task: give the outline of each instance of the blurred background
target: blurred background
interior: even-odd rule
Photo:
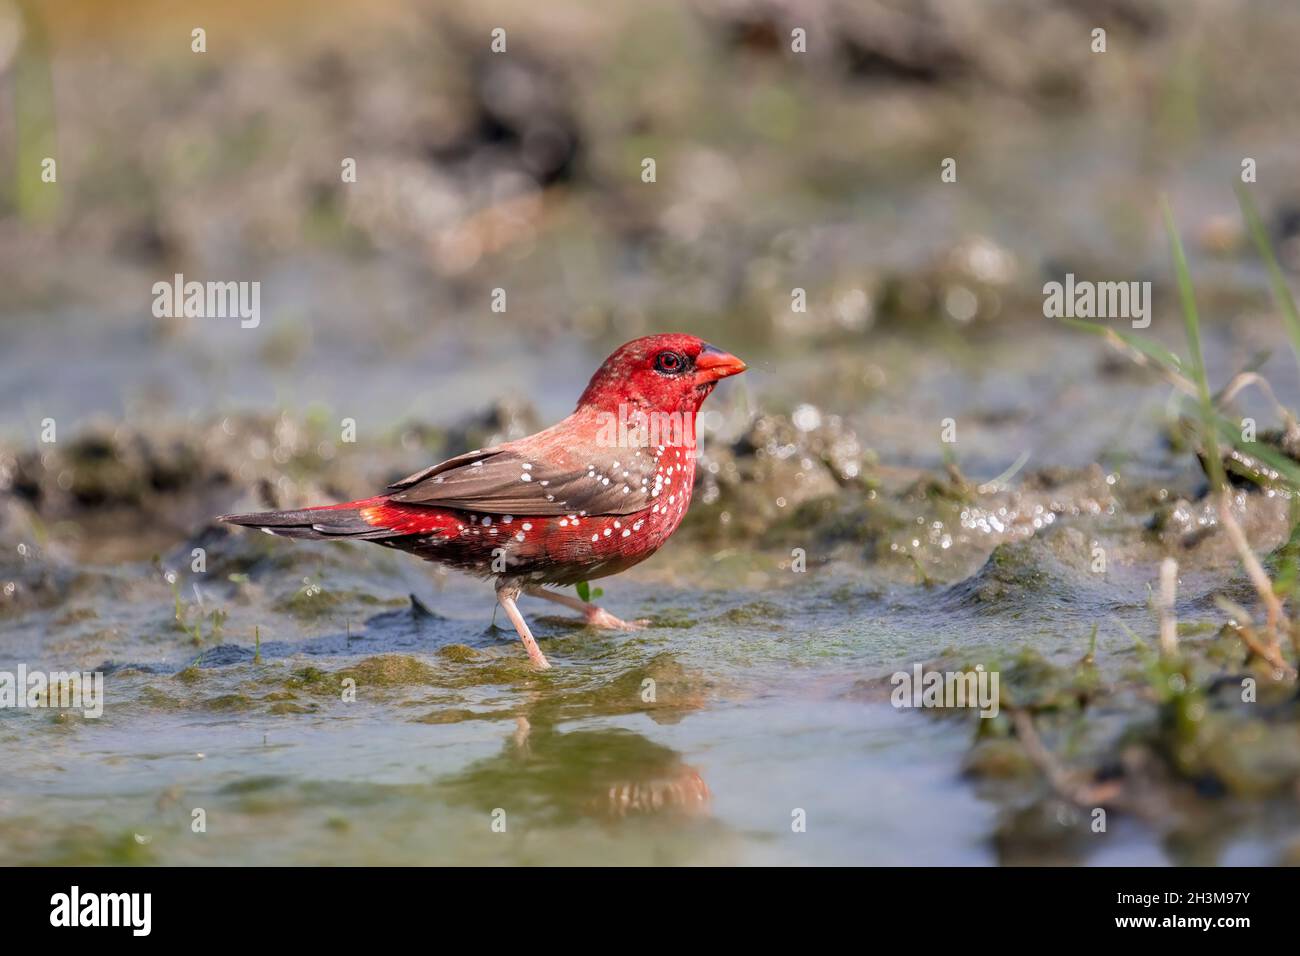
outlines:
[[[125,421],[240,407],[327,405],[374,429],[406,417],[439,418],[481,401],[484,380],[535,399],[548,417],[561,414],[598,359],[619,342],[655,329],[684,328],[752,355],[763,371],[748,382],[791,402],[813,387],[850,409],[882,392],[934,419],[934,403],[966,401],[950,380],[988,363],[980,346],[1019,325],[1003,360],[1008,376],[1026,377],[1059,360],[1041,317],[1041,283],[1066,271],[1103,278],[1167,278],[1167,254],[1156,199],[1168,192],[1182,227],[1214,261],[1196,266],[1199,281],[1248,284],[1231,187],[1245,155],[1258,161],[1260,200],[1284,243],[1300,225],[1293,191],[1296,66],[1292,42],[1300,17],[1287,3],[1086,0],[926,3],[721,0],[646,5],[373,3],[365,11],[285,3],[5,2],[0,8],[0,232],[4,353],[0,403],[9,436],[34,438],[32,415],[74,425],[97,412]],[[261,281],[264,324],[253,332],[222,321],[154,320],[152,284],[179,272],[192,279]],[[942,335],[943,369],[892,354],[894,332]],[[1051,451],[1085,460],[1096,451],[1071,439]],[[957,183],[939,181],[943,158],[957,159]],[[45,156],[58,160],[56,185],[38,176]],[[490,52],[491,30],[506,30],[508,53]],[[491,312],[491,289],[507,290],[508,311]],[[794,28],[807,30],[807,53],[790,52]],[[191,52],[192,28],[206,30],[207,53]],[[642,158],[656,159],[657,182],[641,182]],[[791,311],[794,287],[807,290],[807,314]],[[356,183],[341,182],[342,159],[356,160]],[[1106,53],[1091,52],[1096,27],[1106,29]]]
[[[981,770],[962,735],[881,706],[880,675],[941,654],[1032,653],[1069,669],[1095,622],[1117,613],[1148,631],[1147,586],[1160,555],[1195,530],[1196,463],[1170,434],[1167,388],[1095,339],[1043,317],[1043,283],[1065,276],[1154,284],[1153,337],[1177,346],[1183,333],[1158,200],[1169,197],[1200,293],[1212,380],[1253,364],[1295,408],[1296,370],[1232,191],[1248,156],[1259,170],[1251,189],[1288,275],[1300,267],[1299,8],[1281,0],[697,0],[665,3],[376,0],[366,3],[0,0],[0,660],[108,667],[124,704],[95,727],[0,720],[0,751],[33,758],[0,807],[10,862],[353,862],[588,860],[710,862],[1272,861],[1279,833],[1294,841],[1291,818],[1261,832],[1229,813],[1151,814],[1122,841],[1084,848],[1031,768],[995,745],[989,772],[1003,788],[956,782]],[[692,332],[746,358],[752,371],[718,391],[702,424],[711,446],[680,550],[607,587],[616,614],[641,607],[664,625],[626,643],[542,625],[573,654],[562,706],[505,663],[511,644],[479,633],[491,608],[483,587],[434,575],[443,601],[421,620],[407,593],[433,606],[428,569],[362,550],[252,541],[209,524],[216,512],[354,498],[444,455],[528,431],[564,416],[601,358],[627,338],[670,329]],[[155,317],[153,285],[180,272],[187,280],[260,282],[261,321]],[[611,833],[600,793],[631,776],[630,803],[714,802],[707,831]],[[466,834],[503,789],[537,811],[542,843],[484,850]],[[237,823],[217,852],[165,833],[195,791]],[[358,667],[390,696],[369,723],[342,714],[320,675]],[[801,786],[835,780],[819,835],[782,845]],[[1214,550],[1188,572],[1184,604],[1204,613],[1227,560]],[[664,717],[640,726],[635,691],[647,673],[678,689]],[[1101,538],[1125,570],[1096,586],[1075,566]],[[791,547],[807,549],[822,576],[788,585]],[[279,765],[244,743],[274,725],[286,749]],[[67,829],[54,837],[32,831],[35,801]],[[1252,391],[1242,410],[1277,425],[1275,406]],[[1116,756],[1111,725],[1087,752],[1100,764]],[[1099,522],[1046,540],[1039,533],[1082,516]],[[469,807],[432,826],[421,806]],[[985,563],[1009,545],[1025,572]],[[1023,485],[987,484],[1020,461]],[[564,719],[593,721],[579,735],[554,730]],[[1300,769],[1267,778],[1290,794]],[[951,417],[960,439],[946,448],[939,430]]]

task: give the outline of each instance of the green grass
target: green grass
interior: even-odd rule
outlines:
[[[1189,371],[1197,390],[1207,471],[1214,490],[1221,490],[1226,483],[1217,435],[1215,408],[1212,401],[1204,361],[1201,339],[1199,314],[1185,253],[1167,199],[1162,198],[1162,211],[1173,258],[1190,357]]]
[[[1069,325],[1125,345],[1138,359],[1162,372],[1178,389],[1195,401],[1194,415],[1189,416],[1204,456],[1207,475],[1216,492],[1226,484],[1222,450],[1232,448],[1270,468],[1288,490],[1300,492],[1300,465],[1270,443],[1246,440],[1242,435],[1241,423],[1223,414],[1217,395],[1210,389],[1204,361],[1201,320],[1185,252],[1167,202],[1162,199],[1162,211],[1173,261],[1188,351],[1187,360],[1167,348],[1160,342],[1100,323],[1068,320]],[[1273,295],[1279,307],[1298,365],[1300,361],[1300,316],[1272,246],[1249,194],[1241,187],[1238,194],[1246,224],[1262,259],[1268,266]],[[1234,469],[1262,485],[1275,481],[1270,475],[1254,475],[1238,466]],[[1285,412],[1294,421],[1294,413]]]

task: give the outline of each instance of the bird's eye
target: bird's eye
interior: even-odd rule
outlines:
[[[654,364],[655,371],[671,375],[679,374],[686,369],[686,357],[680,353],[673,351],[663,351],[656,356]]]

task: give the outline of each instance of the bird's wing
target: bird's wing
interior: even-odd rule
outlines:
[[[498,514],[531,515],[598,514],[631,514],[651,507],[656,498],[669,496],[677,468],[669,472],[667,462],[661,475],[655,449],[602,449],[589,453],[571,449],[562,454],[532,457],[522,450],[501,447],[477,450],[428,468],[390,486],[392,501]]]

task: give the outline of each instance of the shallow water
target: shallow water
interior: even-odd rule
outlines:
[[[490,629],[490,589],[454,576],[434,587],[417,561],[357,546],[260,540],[252,542],[278,561],[254,566],[249,582],[200,584],[205,608],[227,608],[231,616],[199,646],[170,627],[174,598],[161,576],[145,566],[82,570],[71,601],[29,616],[9,633],[0,668],[85,666],[107,670],[107,704],[100,720],[40,711],[6,711],[0,719],[0,756],[8,770],[0,826],[5,862],[308,863],[989,863],[1005,858],[996,841],[1000,802],[982,797],[960,771],[974,722],[896,710],[874,679],[959,647],[964,660],[1003,667],[1015,649],[1029,644],[1050,660],[1073,661],[1087,648],[1087,621],[1107,608],[1141,628],[1146,609],[1140,574],[1127,574],[1086,600],[1008,600],[995,609],[970,601],[959,587],[918,592],[837,562],[803,575],[779,570],[776,556],[712,559],[683,542],[687,567],[677,570],[673,550],[608,584],[603,604],[655,622],[643,632],[610,634],[577,628],[533,600],[525,606],[555,670],[531,672],[511,632]],[[1103,862],[1169,860],[1151,832],[1121,830],[1087,850]],[[1132,654],[1122,633],[1101,639],[1098,656]],[[319,593],[305,593],[291,583],[308,572]],[[193,813],[206,813],[206,833],[191,832]],[[355,701],[342,699],[345,677],[355,680]],[[408,587],[430,611],[411,606]],[[246,636],[259,626],[260,649]],[[801,810],[807,829],[791,828]],[[492,829],[503,810],[505,833]]]

